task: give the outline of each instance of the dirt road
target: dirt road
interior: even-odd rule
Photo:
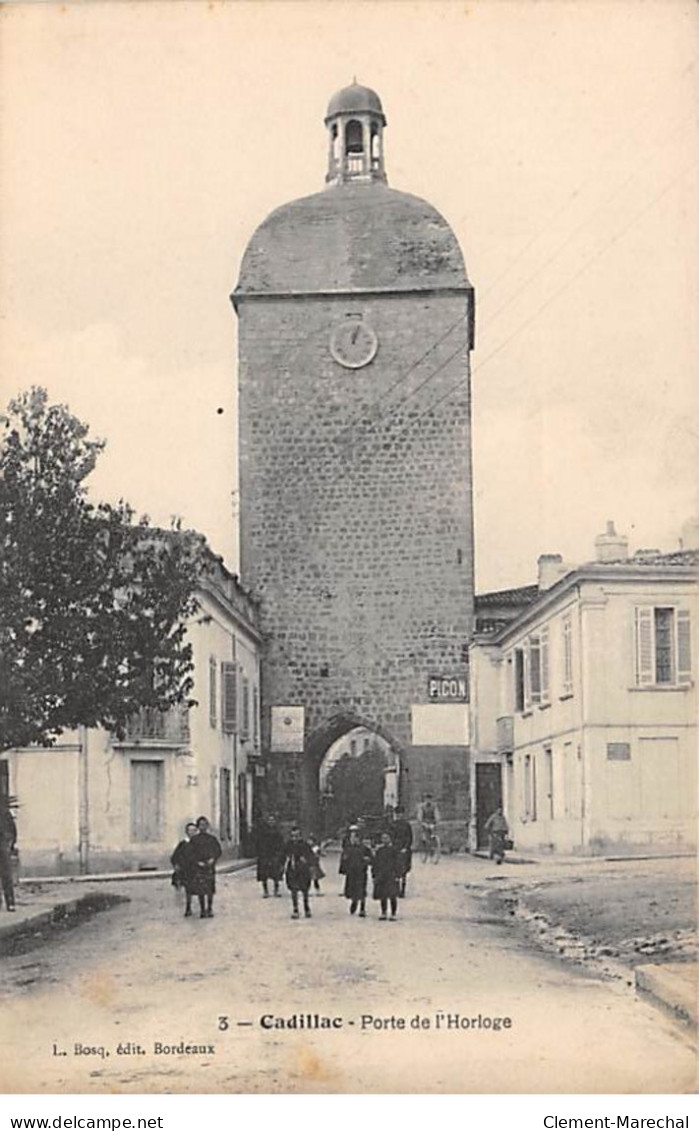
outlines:
[[[696,1054],[689,1035],[637,997],[628,985],[607,983],[532,949],[514,920],[503,922],[463,886],[493,869],[487,862],[464,857],[443,859],[437,867],[417,862],[397,922],[379,922],[375,903],[364,921],[348,915],[331,856],[322,898],[313,898],[313,919],[291,921],[288,898],[262,900],[251,871],[220,878],[214,920],[184,919],[168,883],[151,881],[119,886],[132,902],[103,913],[39,950],[0,962],[0,991],[4,998],[0,1032],[0,1078],[5,1092],[424,1092],[688,1092],[695,1086]]]

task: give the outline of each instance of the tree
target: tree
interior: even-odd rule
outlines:
[[[372,742],[371,746],[358,757],[344,753],[331,768],[327,777],[327,800],[328,824],[333,823],[335,828],[340,828],[348,819],[366,815],[380,815],[383,811],[385,756],[377,742]]]
[[[144,706],[164,711],[177,704],[190,704],[192,655],[186,636],[186,622],[197,610],[195,590],[205,562],[203,538],[191,532],[153,530],[145,518],[134,524],[134,513],[127,504],[92,504],[85,485],[105,442],[88,438],[89,429],[62,405],[49,405],[46,390],[34,387],[11,402],[2,423],[0,447],[0,749],[31,744],[51,745],[64,729],[102,725],[122,737],[127,720]]]

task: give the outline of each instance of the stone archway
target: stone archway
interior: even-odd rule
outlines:
[[[344,821],[348,815],[357,816],[375,812],[379,817],[386,797],[393,797],[397,802],[400,792],[400,776],[403,763],[402,750],[391,734],[372,720],[344,713],[333,717],[309,735],[305,745],[304,764],[306,821],[309,827],[318,830],[318,835],[331,835],[336,831],[334,824]],[[333,771],[326,766],[329,753],[338,763],[345,753],[349,759],[355,758],[355,767],[346,762],[347,773],[335,776],[348,786],[347,795],[336,806],[329,806],[327,789],[324,795],[321,785],[321,774],[324,778],[323,785],[327,786],[327,778]],[[355,752],[342,749],[344,739],[351,745],[353,734],[364,745]],[[388,787],[386,779],[387,771],[395,776]],[[352,797],[353,783],[357,793]]]

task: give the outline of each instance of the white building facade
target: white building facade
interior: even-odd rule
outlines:
[[[256,778],[259,773],[260,638],[256,626],[256,607],[237,581],[216,559],[197,589],[200,608],[187,629],[193,650],[195,707],[166,713],[146,710],[131,720],[123,740],[100,729],[65,732],[52,748],[33,747],[5,752],[2,758],[7,791],[18,798],[17,821],[22,875],[86,874],[165,867],[176,843],[182,838],[185,822],[206,815],[228,856],[246,852],[255,809]]]
[[[471,831],[471,846],[484,846],[483,826],[499,790],[516,848],[571,853],[624,852],[648,846],[681,847],[696,844],[697,790],[697,727],[696,658],[692,658],[692,634],[697,622],[697,552],[688,551],[667,555],[656,554],[611,562],[601,560],[565,573],[565,567],[552,571],[535,601],[500,631],[476,637],[471,654],[471,704],[475,809]]]

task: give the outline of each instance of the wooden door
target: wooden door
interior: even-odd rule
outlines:
[[[133,760],[131,764],[131,840],[140,843],[161,841],[163,834],[164,788],[164,765],[162,761]]]
[[[485,823],[493,812],[502,805],[502,788],[501,767],[499,763],[477,763],[476,768],[476,831],[478,848],[486,848],[488,843],[488,838],[485,832]]]

